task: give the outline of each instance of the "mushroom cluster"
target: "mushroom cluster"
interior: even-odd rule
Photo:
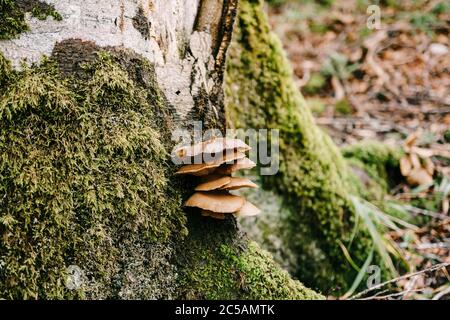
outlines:
[[[202,209],[202,216],[207,216],[218,219],[225,219],[226,216],[231,214],[238,217],[259,215],[260,210],[255,206],[244,198],[230,193],[231,190],[236,190],[242,188],[257,188],[256,184],[246,178],[232,176],[233,173],[239,170],[254,168],[255,163],[246,157],[245,153],[252,148],[239,139],[223,138],[214,138],[209,140],[197,143],[193,145],[181,147],[175,150],[175,155],[184,162],[188,160],[189,164],[183,166],[175,173],[179,175],[192,175],[201,177],[201,182],[195,189],[195,193],[186,201],[185,206],[190,207],[197,207]],[[193,163],[193,159],[201,159],[201,163]]]

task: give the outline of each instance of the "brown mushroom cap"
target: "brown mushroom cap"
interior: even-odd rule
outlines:
[[[208,179],[202,183],[198,185],[195,189],[197,191],[209,191],[217,189],[219,189],[224,186],[231,182],[232,178],[229,176],[217,175],[207,176]]]
[[[236,151],[232,153],[226,153],[219,158],[212,162],[208,163],[196,164],[192,164],[186,165],[180,168],[175,174],[190,174],[200,176],[206,175],[212,172],[216,168],[220,166],[221,164],[239,159],[245,158],[245,154],[237,151]]]
[[[190,174],[196,176],[202,176],[207,175],[214,171],[216,167],[216,166],[210,164],[206,164],[202,163],[203,164],[194,164],[186,165],[180,168],[175,174],[177,175]]]
[[[246,178],[236,177],[231,177],[230,182],[220,188],[222,190],[234,190],[242,188],[258,188],[258,186],[250,180]]]
[[[217,219],[224,220],[226,216],[225,214],[221,213],[217,213],[210,211],[206,210],[202,210],[201,216],[208,216]]]
[[[257,215],[262,211],[250,202],[249,201],[245,201],[245,203],[242,208],[235,213],[233,214],[238,217],[255,216]]]
[[[251,160],[247,158],[241,158],[243,159],[238,159],[235,164],[224,164],[219,167],[215,172],[221,174],[230,174],[239,170],[247,169],[251,169],[257,165]]]
[[[192,207],[199,207],[199,208],[217,213],[231,213],[239,211],[244,205],[245,199],[239,196],[228,194],[230,193],[211,192],[207,193],[201,192],[196,192],[186,201],[185,206]]]
[[[206,141],[200,142],[190,146],[185,146],[178,148],[174,151],[176,156],[180,158],[193,157],[202,153],[207,153],[212,154],[217,153],[221,153],[225,150],[233,149],[239,152],[244,152],[252,149],[247,144],[239,139],[217,137]]]

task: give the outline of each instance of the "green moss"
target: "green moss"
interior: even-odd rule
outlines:
[[[344,98],[336,102],[335,106],[335,110],[338,114],[343,115],[348,115],[352,113],[352,107],[348,99]]]
[[[233,219],[222,221],[202,217],[196,212],[189,212],[189,222],[182,210],[182,199],[192,188],[193,181],[173,180],[173,170],[166,151],[170,149],[171,109],[156,83],[153,67],[144,59],[125,50],[113,50],[107,53],[94,48],[83,48],[81,43],[65,43],[69,51],[59,50],[60,54],[69,53],[76,58],[72,62],[44,59],[39,66],[26,67],[21,71],[13,71],[8,61],[0,53],[0,122],[0,238],[0,299],[58,299],[62,298],[113,299],[228,298],[257,299],[319,299],[323,297],[293,280],[264,252],[240,234]],[[76,291],[66,287],[67,268],[72,265],[80,266],[82,272],[81,285]]]
[[[40,20],[44,20],[48,18],[47,17],[51,16],[52,17],[57,21],[61,21],[62,20],[62,16],[58,13],[52,5],[49,5],[45,3],[39,2],[37,2],[34,6],[31,12],[32,16]]]
[[[251,299],[299,299],[303,300],[318,299],[323,299],[323,296],[311,290],[306,288],[298,281],[292,280],[286,271],[280,269],[278,265],[274,263],[269,253],[263,250],[254,242],[250,242],[248,248],[243,254],[236,256],[235,252],[226,247],[221,247],[221,252],[226,255],[236,268],[238,273],[243,275],[242,284],[245,294],[240,298]]]
[[[323,299],[321,295],[303,286],[300,282],[291,279],[288,273],[280,268],[273,260],[270,254],[259,248],[256,243],[251,242],[243,248],[242,244],[248,241],[241,238],[235,229],[233,220],[221,221],[195,217],[197,228],[201,226],[206,233],[199,237],[195,232],[191,232],[185,244],[179,252],[181,267],[180,298],[187,299],[303,299]]]
[[[0,0],[0,40],[16,38],[15,37],[19,34],[28,30],[28,26],[25,21],[25,16],[23,12],[17,7],[14,0]]]
[[[450,142],[450,130],[446,130],[448,131],[445,131],[444,136],[443,134],[445,142],[448,142],[446,143]]]
[[[41,1],[33,0],[22,0],[18,1],[14,0],[0,0],[0,40],[14,39],[20,34],[29,30],[29,27],[25,20],[25,13],[30,11],[32,16],[44,21],[48,16],[52,16],[55,20],[60,21],[62,20],[62,16],[57,12],[53,6]]]
[[[226,96],[227,118],[230,126],[241,128],[264,128],[280,130],[280,170],[276,175],[260,177],[264,188],[276,191],[283,196],[291,212],[283,221],[286,232],[284,242],[297,256],[297,268],[291,272],[310,287],[331,290],[335,288],[341,292],[350,285],[355,276],[340,248],[339,242],[343,243],[351,253],[353,259],[357,264],[362,265],[371,247],[371,241],[366,231],[356,226],[354,209],[348,195],[359,191],[352,181],[352,175],[339,151],[328,136],[314,124],[313,118],[303,98],[292,81],[291,69],[283,53],[281,43],[270,30],[260,0],[247,0],[240,3],[240,10],[236,33],[229,52],[226,79]],[[316,261],[314,257],[309,258],[311,250],[307,249],[304,242],[313,239],[316,246],[326,256],[326,260],[332,271],[322,270],[320,265],[311,266],[310,261]]]
[[[326,110],[326,106],[325,102],[319,99],[310,98],[312,99],[307,99],[307,104],[311,111],[314,115],[319,115]]]
[[[389,191],[389,187],[396,185],[401,178],[400,176],[399,161],[403,154],[400,148],[396,148],[376,141],[365,141],[343,148],[342,153],[354,170],[360,181],[363,185],[359,193],[365,196],[363,197],[370,200],[382,200],[382,197]],[[367,173],[367,177],[362,176]],[[359,169],[364,171],[357,171]]]
[[[10,61],[6,60],[2,54],[0,54],[0,86],[2,86],[5,84],[13,77],[14,73],[12,69]]]
[[[310,78],[306,85],[302,88],[306,94],[315,94],[321,90],[326,84],[326,79],[321,73],[315,72],[317,73],[312,73]]]
[[[127,257],[154,243],[165,243],[185,235],[185,216],[181,209],[181,194],[170,180],[172,170],[168,163],[167,147],[157,130],[170,130],[157,127],[156,110],[164,108],[163,97],[149,96],[155,90],[136,84],[113,56],[103,53],[94,62],[84,65],[85,78],[61,78],[57,65],[50,60],[44,60],[40,65],[10,74],[2,56],[0,63],[2,74],[1,79],[10,78],[2,87],[0,102],[0,234],[0,298],[116,297],[120,292],[114,288],[122,288],[124,279],[120,277],[127,269]],[[88,278],[86,286],[77,291],[69,291],[64,284],[66,268],[73,264],[80,266]],[[141,73],[153,73],[152,69],[144,62],[135,61],[141,68]],[[149,250],[141,254],[141,263],[145,264]],[[153,293],[147,297],[160,297],[166,295]],[[165,256],[164,250],[156,250]]]

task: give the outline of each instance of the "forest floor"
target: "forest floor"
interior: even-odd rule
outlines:
[[[389,200],[397,200],[410,215],[422,217],[414,226],[404,226],[383,235],[385,239],[392,241],[410,266],[409,272],[425,271],[418,274],[394,281],[394,288],[383,287],[360,296],[376,299],[391,299],[450,298],[450,268],[435,268],[440,264],[450,263],[450,228],[449,207],[450,173],[450,4],[446,1],[383,1],[349,0],[343,1],[271,0],[268,10],[272,28],[280,37],[292,65],[297,85],[307,100],[318,124],[327,130],[337,144],[343,146],[364,140],[377,140],[402,148],[405,154],[401,162],[402,173],[405,177],[405,181],[391,190]],[[416,165],[423,166],[418,174],[412,175],[410,169]],[[378,7],[368,12],[369,5],[379,3]],[[380,14],[378,22],[377,8]]]

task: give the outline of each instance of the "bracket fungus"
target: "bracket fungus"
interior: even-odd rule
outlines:
[[[208,154],[208,156],[203,156],[202,154],[202,159],[206,158],[214,160],[210,161],[206,161],[202,163],[196,164],[197,163],[186,165],[181,168],[174,174],[191,174],[197,176],[203,176],[207,175],[211,173],[218,167],[224,164],[226,164],[235,160],[241,159],[245,157],[245,154],[237,151],[231,152],[224,151],[225,154],[221,154],[220,153],[218,157],[216,152],[214,155]]]
[[[225,150],[234,150],[242,153],[250,150],[252,148],[241,140],[228,138],[213,138],[209,140],[202,142],[197,143],[191,146],[184,146],[179,148],[175,150],[175,154],[180,158],[194,157],[200,154],[208,154],[221,153]]]
[[[251,150],[251,147],[241,140],[237,139],[223,138],[214,138],[189,146],[185,146],[175,150],[175,155],[184,161],[188,160],[196,160],[201,158],[201,163],[188,164],[181,167],[176,173],[178,175],[188,175],[201,176],[201,180],[200,184],[196,186],[194,194],[185,202],[185,206],[200,208],[202,216],[208,216],[217,219],[225,219],[227,215],[233,215],[237,217],[254,216],[259,214],[260,210],[254,205],[241,196],[231,194],[229,191],[244,188],[257,188],[258,186],[247,178],[233,177],[230,175],[238,170],[254,168],[256,164],[245,156],[245,152]]]

